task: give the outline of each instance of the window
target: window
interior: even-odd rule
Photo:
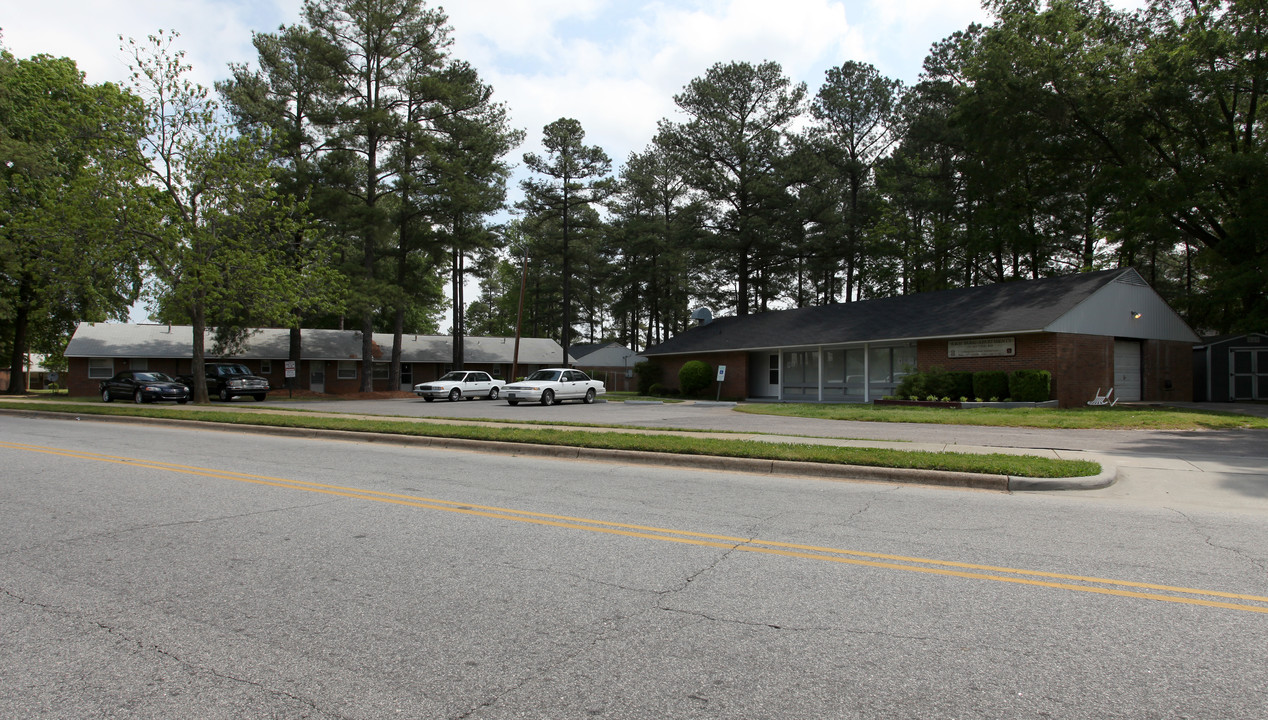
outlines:
[[[262,360],[260,366],[260,371],[262,375],[272,374],[271,360]]]
[[[784,353],[784,366],[783,389],[785,399],[817,400],[819,395],[819,359],[817,351],[790,351]]]
[[[139,359],[129,359],[129,368],[136,371],[144,371],[148,370],[148,360],[143,358]]]
[[[358,361],[352,360],[338,360],[337,375],[337,379],[356,379],[358,376],[357,369]]]
[[[387,380],[389,377],[390,363],[373,363],[373,380]]]
[[[112,359],[106,358],[90,358],[89,361],[88,375],[90,379],[106,379],[111,378],[114,374]]]

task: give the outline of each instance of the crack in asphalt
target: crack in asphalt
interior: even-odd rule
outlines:
[[[180,667],[186,675],[193,676],[202,675],[253,687],[265,693],[300,704],[323,716],[340,720],[350,720],[349,716],[339,715],[323,709],[310,699],[298,696],[286,691],[269,687],[261,682],[231,675],[211,667],[197,665],[153,643],[147,644],[144,640],[133,637],[119,628],[87,617],[80,613],[58,608],[23,597],[6,588],[0,588],[0,594],[24,606],[36,608],[42,612],[77,621],[104,632],[124,644],[134,646],[138,652],[149,652]]]
[[[25,546],[5,552],[2,556],[8,556],[23,552],[46,547],[120,536],[150,530],[218,522],[274,513],[280,513],[323,506],[348,501],[344,499],[335,499],[243,513],[206,518],[147,524],[58,539],[33,545]]]
[[[1251,555],[1243,549],[1219,544],[1213,540],[1212,536],[1194,519],[1184,512],[1175,508],[1166,508],[1183,518],[1189,526],[1209,547],[1231,553],[1240,559],[1246,562],[1261,572],[1268,572],[1268,561]]]

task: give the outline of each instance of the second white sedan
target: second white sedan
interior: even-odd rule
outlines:
[[[588,404],[607,391],[602,381],[592,379],[579,370],[560,368],[538,370],[521,381],[503,387],[504,395],[510,405],[516,405],[520,402],[539,402],[543,405],[558,404],[565,400],[576,399]]]
[[[494,401],[499,397],[504,381],[492,378],[488,373],[480,371],[451,371],[435,381],[415,385],[413,389],[414,393],[429,403],[438,398],[446,398],[451,402],[466,398],[485,397]]]

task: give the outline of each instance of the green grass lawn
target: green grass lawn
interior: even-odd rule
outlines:
[[[1025,477],[1082,477],[1100,473],[1099,463],[1002,454],[938,453],[791,443],[774,443],[651,433],[625,433],[602,430],[570,430],[436,423],[423,420],[344,418],[301,413],[271,414],[250,411],[94,403],[49,403],[35,404],[35,409],[81,415],[137,416],[246,425],[343,430],[405,435],[670,453],[888,467],[945,470]],[[1,409],[33,410],[32,403],[0,402]]]
[[[1194,409],[1137,406],[1061,409],[1018,408],[1006,409],[987,408],[957,409],[849,404],[750,403],[737,406],[738,412],[831,420],[844,420],[874,422],[920,423],[1063,429],[1159,429],[1178,430],[1252,428],[1268,428],[1268,418]]]

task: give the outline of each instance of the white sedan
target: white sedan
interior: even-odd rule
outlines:
[[[450,371],[436,381],[417,384],[413,389],[414,393],[429,403],[438,398],[446,398],[452,402],[464,398],[486,397],[494,401],[499,397],[504,381],[492,378],[488,373],[480,371]]]
[[[510,405],[517,405],[520,401],[539,402],[543,405],[558,404],[567,399],[577,399],[588,404],[594,402],[597,396],[605,394],[606,390],[602,381],[592,379],[579,370],[559,368],[539,370],[521,381],[503,387],[504,395]]]

